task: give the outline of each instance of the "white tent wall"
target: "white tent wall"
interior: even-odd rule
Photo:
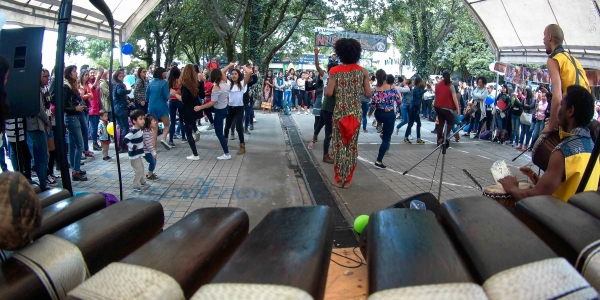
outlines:
[[[544,28],[550,24],[558,24],[563,30],[565,36],[564,47],[580,60],[581,64],[586,68],[600,69],[600,9],[600,0],[462,0],[465,5],[478,22],[496,56],[496,60],[509,63],[520,64],[545,64],[547,59],[543,42],[543,36]]]
[[[52,30],[58,30],[57,15],[61,0],[0,0],[0,10],[6,15],[8,24],[16,24],[24,27],[39,26]],[[146,17],[152,10],[158,4],[159,0],[105,0],[113,15],[115,22],[115,38],[117,42],[125,42],[132,34],[137,27]],[[72,22],[68,25],[68,33],[78,35],[110,40],[110,29],[104,16],[87,0],[73,0]]]

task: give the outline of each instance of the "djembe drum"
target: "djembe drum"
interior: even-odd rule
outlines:
[[[504,189],[501,184],[495,184],[488,187],[484,189],[483,194],[485,196],[491,198],[495,200],[500,204],[506,207],[510,208],[514,208],[517,202],[512,195],[508,194]],[[519,182],[519,188],[524,190],[532,188],[530,184],[523,182]]]

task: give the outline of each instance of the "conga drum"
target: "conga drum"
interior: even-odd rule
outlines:
[[[495,200],[500,204],[506,207],[511,208],[515,208],[517,201],[513,197],[504,190],[501,184],[495,184],[488,187],[484,189],[483,195],[487,197],[491,198]],[[531,189],[531,184],[523,182],[519,182],[519,189]]]
[[[550,157],[552,152],[555,148],[560,142],[560,138],[558,130],[554,130],[553,132],[541,134],[535,143],[532,149],[532,162],[542,170],[545,172],[547,169]]]

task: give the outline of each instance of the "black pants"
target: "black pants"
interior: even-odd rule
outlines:
[[[196,121],[190,122],[185,122],[184,120],[184,127],[187,139],[187,141],[191,149],[194,156],[198,156],[197,150],[195,142],[193,133],[197,132],[198,130],[196,123]]]
[[[317,136],[318,136],[320,132],[325,125],[321,116],[315,116],[314,131],[314,135]]]
[[[16,170],[18,169],[28,180],[31,180],[31,167],[32,157],[28,146],[27,141],[20,141],[18,142],[10,142],[11,149],[14,151],[17,158],[17,162],[20,166],[13,166],[13,169]]]
[[[213,111],[214,113],[214,107],[211,107],[203,110],[206,116],[209,121],[210,124],[214,124]]]
[[[446,136],[448,136],[451,130],[453,130],[455,123],[454,113],[448,110],[437,107],[434,108],[437,114],[439,122],[439,126],[437,126],[437,145],[438,145],[445,140],[445,136],[443,134],[444,126],[445,124],[447,129]]]
[[[235,123],[235,128],[237,131],[239,137],[240,143],[244,143],[244,130],[243,126],[244,114],[244,106],[230,106],[226,119],[224,131],[224,134],[227,138],[230,128],[234,127],[231,125]]]
[[[406,131],[405,135],[405,139],[408,139],[412,127],[415,122],[417,123],[416,131],[417,133],[417,139],[420,139],[420,133],[421,123],[419,115],[420,109],[421,108],[417,105],[411,105],[410,109],[409,110],[409,122]]]
[[[324,140],[323,153],[324,155],[328,155],[329,151],[329,148],[332,136],[332,129],[333,125],[332,121],[333,117],[333,112],[326,111],[321,109],[321,113],[320,118],[322,123],[323,122],[325,130],[325,136]]]

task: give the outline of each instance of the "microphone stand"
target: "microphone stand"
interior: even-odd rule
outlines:
[[[53,83],[56,97],[55,101],[56,135],[55,137],[56,141],[57,158],[61,173],[62,187],[70,192],[73,197],[73,192],[71,182],[71,176],[66,157],[67,152],[66,147],[64,119],[64,107],[63,101],[64,93],[63,89],[64,67],[64,55],[66,46],[67,26],[71,22],[72,0],[62,0],[59,8],[58,17],[58,35],[55,70],[55,77]]]
[[[447,150],[449,147],[450,139],[456,134],[457,134],[469,124],[465,124],[456,131],[449,134],[447,134],[448,128],[444,124],[443,137],[444,137],[443,142],[439,145],[432,151],[418,162],[407,170],[402,173],[402,175],[406,175],[409,172],[416,167],[430,156],[437,151],[441,149],[442,157],[442,161],[440,178],[438,188],[438,194],[437,199],[439,200],[441,196],[442,185],[443,181],[445,157]],[[453,129],[449,129],[451,131]]]

